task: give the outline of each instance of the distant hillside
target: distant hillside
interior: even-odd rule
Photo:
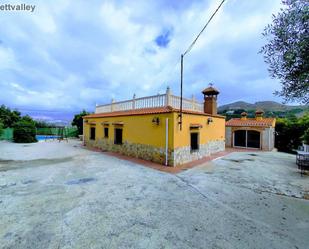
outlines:
[[[293,106],[281,104],[277,102],[273,101],[263,101],[257,102],[253,104],[242,101],[238,101],[230,104],[223,105],[218,108],[218,111],[221,112],[230,110],[234,110],[243,109],[247,111],[250,110],[262,109],[262,110],[267,111],[278,112],[276,111],[283,112],[284,112],[298,109],[300,113],[301,112],[308,110],[309,110],[309,106]]]
[[[26,110],[20,109],[21,114],[24,115],[28,115],[34,119],[35,120],[39,121],[43,121],[47,123],[54,124],[61,126],[67,126],[71,125],[72,119],[73,121],[74,114],[73,112],[59,111],[43,111],[37,110],[39,111],[30,110]]]
[[[264,116],[267,117],[286,118],[290,118],[294,116],[299,117],[303,116],[307,112],[309,111],[309,106],[293,106],[281,104],[273,101],[263,101],[257,102],[253,104],[242,101],[238,101],[233,103],[221,106],[218,109],[218,113],[225,116],[227,120],[234,118],[239,118],[242,112],[245,111],[247,112],[249,117],[254,117],[256,109],[262,109],[264,112]]]

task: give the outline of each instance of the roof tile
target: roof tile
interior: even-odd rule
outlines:
[[[153,114],[164,113],[168,113],[172,111],[172,108],[168,107],[160,107],[156,108],[146,108],[130,110],[122,111],[118,111],[103,113],[89,114],[91,115],[84,116],[84,118],[93,118],[108,117],[125,116],[136,115]]]
[[[99,113],[87,115],[82,118],[88,119],[86,118],[97,118],[110,117],[125,116],[140,115],[153,114],[168,113],[175,112],[179,112],[179,109],[172,108],[171,106],[167,106],[163,107],[149,108],[145,108],[130,110],[122,111],[118,111],[103,113]],[[193,114],[207,116],[212,116],[220,118],[225,118],[224,116],[218,115],[212,115],[196,111],[183,110],[184,115],[185,114]]]
[[[226,126],[238,126],[253,127],[251,126],[258,127],[269,127],[273,126],[273,124],[275,120],[275,118],[264,118],[261,120],[256,120],[255,118],[249,119],[249,118],[245,120],[241,120],[240,118],[234,118],[226,122]]]

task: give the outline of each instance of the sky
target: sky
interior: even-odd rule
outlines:
[[[132,98],[134,93],[139,97],[164,93],[168,85],[174,94],[179,95],[180,83],[180,54],[186,50],[222,0],[151,0],[82,1],[76,0],[0,1],[0,5],[6,3],[16,4],[23,3],[35,5],[34,11],[0,11],[0,104],[24,110],[43,110],[53,112],[77,112],[83,109],[93,111],[96,104],[110,103],[112,98],[118,101]],[[227,0],[207,28],[193,48],[184,58],[184,96],[190,98],[193,94],[197,99],[202,100],[201,91],[211,83],[221,91],[218,100],[220,105],[236,101],[254,102],[264,100],[283,101],[279,97],[273,96],[273,91],[281,89],[278,81],[270,78],[262,55],[258,52],[267,41],[262,35],[263,29],[272,19],[272,14],[279,12],[281,5],[281,0]]]

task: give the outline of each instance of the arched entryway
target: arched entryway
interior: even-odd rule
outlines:
[[[234,133],[234,141],[233,145],[236,147],[255,148],[261,149],[260,148],[260,143],[261,145],[260,139],[261,139],[259,131],[251,130],[236,130]]]

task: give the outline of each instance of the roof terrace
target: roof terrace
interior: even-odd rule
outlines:
[[[112,103],[108,104],[101,105],[97,105],[95,111],[96,114],[101,113],[106,113],[111,112],[131,110],[148,108],[165,107],[170,106],[176,109],[180,109],[180,97],[172,94],[169,87],[168,87],[165,94],[160,94],[146,97],[136,98],[135,93],[131,100],[122,101],[118,102],[114,102],[112,99]],[[203,113],[204,109],[203,103],[197,102],[194,96],[190,99],[183,98],[182,106],[183,110],[194,111]]]

